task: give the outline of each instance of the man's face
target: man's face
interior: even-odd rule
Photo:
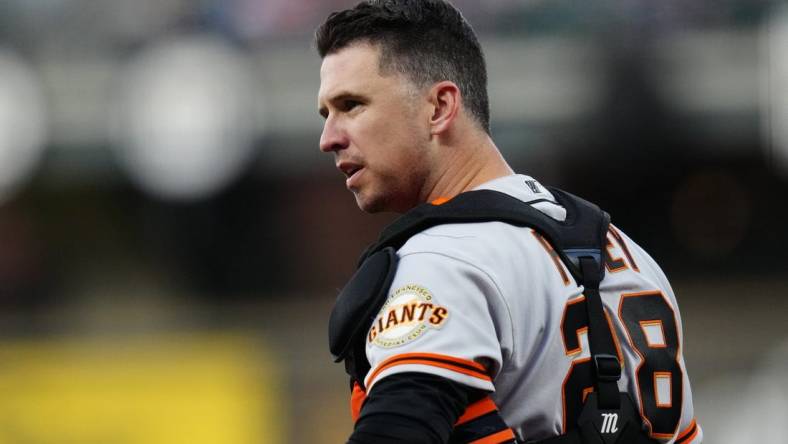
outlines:
[[[419,203],[426,195],[425,185],[431,168],[429,120],[430,116],[429,103],[403,75],[393,73],[383,76],[379,71],[379,48],[373,45],[359,43],[347,47],[325,57],[320,71],[321,83],[317,104],[325,121],[319,148],[324,152],[333,152],[337,167],[346,175],[346,187],[354,193],[358,206],[366,212],[390,211],[403,212]]]

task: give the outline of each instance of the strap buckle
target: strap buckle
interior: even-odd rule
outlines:
[[[595,354],[593,357],[597,378],[601,382],[617,382],[621,376],[621,366],[617,357],[609,354]]]

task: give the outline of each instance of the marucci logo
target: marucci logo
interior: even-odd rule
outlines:
[[[396,290],[385,303],[370,329],[368,335],[368,343],[387,348],[399,346],[415,340],[430,328],[439,328],[447,321],[449,314],[448,309],[435,303],[433,296],[426,288],[416,285],[407,285]]]
[[[604,434],[612,434],[618,432],[617,424],[618,418],[618,413],[602,413],[603,420],[602,425],[600,432]]]

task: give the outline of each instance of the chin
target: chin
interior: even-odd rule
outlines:
[[[357,206],[363,211],[371,214],[375,213],[397,211],[397,210],[393,204],[394,202],[391,195],[370,192],[371,190],[367,189],[365,193],[360,190],[353,192],[356,200]]]
[[[357,206],[364,212],[372,214],[381,212],[388,211],[388,209],[381,199],[372,199],[364,197],[360,193],[355,195]]]
[[[392,196],[363,196],[359,194],[355,195],[358,207],[363,211],[371,214],[385,212],[389,212],[401,214],[406,212],[416,206],[417,202],[414,202],[409,204],[402,200],[393,199]]]

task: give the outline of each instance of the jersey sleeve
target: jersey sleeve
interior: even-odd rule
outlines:
[[[404,372],[418,372],[432,374],[475,388],[487,391],[494,391],[493,380],[502,364],[501,335],[512,334],[501,319],[500,292],[491,277],[479,268],[464,260],[435,252],[421,252],[403,255],[386,301],[368,332],[366,350],[371,369],[365,379],[365,384],[370,391],[375,383],[388,376]]]

